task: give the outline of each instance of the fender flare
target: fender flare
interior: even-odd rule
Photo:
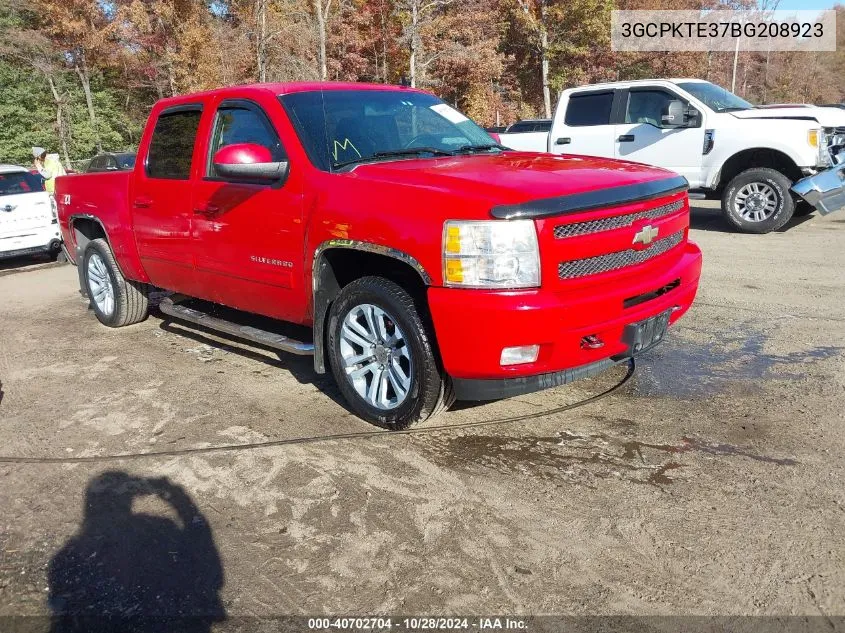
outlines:
[[[322,242],[314,251],[312,265],[312,287],[314,366],[315,372],[319,374],[326,373],[324,341],[325,335],[325,320],[331,304],[341,289],[335,276],[323,254],[329,250],[356,250],[393,258],[408,265],[416,271],[425,286],[431,286],[431,277],[422,265],[415,258],[401,250],[375,243],[349,239],[333,239]]]
[[[105,226],[99,218],[90,214],[79,213],[68,216],[68,231],[74,245],[74,257],[79,279],[80,290],[87,298],[87,286],[85,282],[82,263],[84,255],[83,249],[76,238],[74,226],[75,221],[81,219],[93,221],[101,228],[106,240],[111,248],[111,241]],[[115,256],[115,262],[121,274],[125,276],[124,272],[121,268],[120,263]]]

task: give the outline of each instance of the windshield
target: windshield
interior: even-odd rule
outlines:
[[[27,172],[14,172],[10,173],[0,173],[0,196],[4,196],[44,191],[43,179],[38,175]]]
[[[116,154],[115,157],[117,161],[119,169],[124,170],[133,169],[135,165],[136,155],[134,154]]]
[[[449,154],[458,151],[498,151],[498,146],[486,132],[465,116],[432,95],[400,90],[329,90],[287,94],[280,97],[312,162],[320,168],[327,171],[356,163],[380,160],[394,160],[404,157],[428,157]]]
[[[707,82],[683,82],[678,84],[682,88],[704,103],[716,112],[722,112],[752,109],[753,105],[737,96],[725,89],[717,85]]]

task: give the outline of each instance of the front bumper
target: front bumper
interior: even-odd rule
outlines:
[[[792,190],[821,213],[825,215],[845,208],[845,162],[811,176],[804,178],[793,185]]]
[[[701,268],[701,251],[695,244],[687,242],[681,255],[672,266],[648,274],[593,286],[577,293],[542,289],[529,291],[483,291],[448,288],[429,288],[428,299],[443,366],[454,381],[458,397],[464,399],[493,399],[526,393],[555,386],[597,373],[632,355],[624,336],[626,326],[674,308],[669,323],[677,321],[690,307],[697,291]],[[500,363],[502,348],[537,344],[541,346],[538,359],[533,363],[502,367]],[[601,348],[592,349],[581,345],[586,336],[595,336],[605,344]],[[632,305],[626,302],[632,297],[647,297],[656,290],[668,287],[672,289]]]

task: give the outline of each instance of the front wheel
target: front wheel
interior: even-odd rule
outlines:
[[[440,371],[433,347],[433,340],[410,295],[394,282],[378,277],[364,277],[346,285],[330,308],[327,343],[330,366],[341,391],[355,413],[371,423],[394,430],[406,428],[445,409],[453,400],[451,383],[448,377]]]
[[[742,232],[763,234],[782,228],[793,216],[795,204],[790,192],[791,182],[788,178],[776,170],[768,168],[753,168],[742,172],[731,180],[724,191],[722,200],[723,212],[728,220]]]

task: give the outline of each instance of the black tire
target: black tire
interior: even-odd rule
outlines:
[[[764,234],[781,228],[792,218],[795,207],[794,201],[790,193],[791,181],[785,176],[776,170],[768,168],[751,168],[741,173],[732,179],[723,192],[722,201],[722,210],[727,220],[740,231],[748,233]],[[774,211],[763,220],[756,221],[743,218],[737,206],[737,196],[743,188],[754,183],[767,187],[773,190],[776,201]]]
[[[59,263],[66,263],[69,261],[62,246],[57,247],[49,252],[49,257],[51,261]]]
[[[332,372],[340,390],[354,412],[363,419],[383,428],[399,430],[425,420],[445,410],[455,400],[451,380],[440,368],[434,345],[434,338],[426,324],[427,319],[422,318],[412,297],[396,283],[380,277],[363,277],[344,287],[330,308],[327,329],[327,351]],[[405,398],[392,409],[382,409],[373,405],[358,393],[344,370],[341,348],[341,331],[345,318],[353,310],[367,303],[384,311],[404,335],[412,361],[409,371],[411,382]],[[369,375],[369,381],[375,380],[375,375]]]
[[[141,322],[147,318],[149,311],[149,304],[148,299],[149,285],[124,278],[118,267],[108,243],[103,239],[96,239],[89,242],[86,246],[83,259],[83,278],[90,301],[91,306],[98,320],[104,325],[111,327],[121,327]],[[95,300],[89,276],[89,265],[94,254],[98,256],[105,266],[106,272],[110,280],[114,294],[114,306],[110,313],[105,313],[100,307]]]

